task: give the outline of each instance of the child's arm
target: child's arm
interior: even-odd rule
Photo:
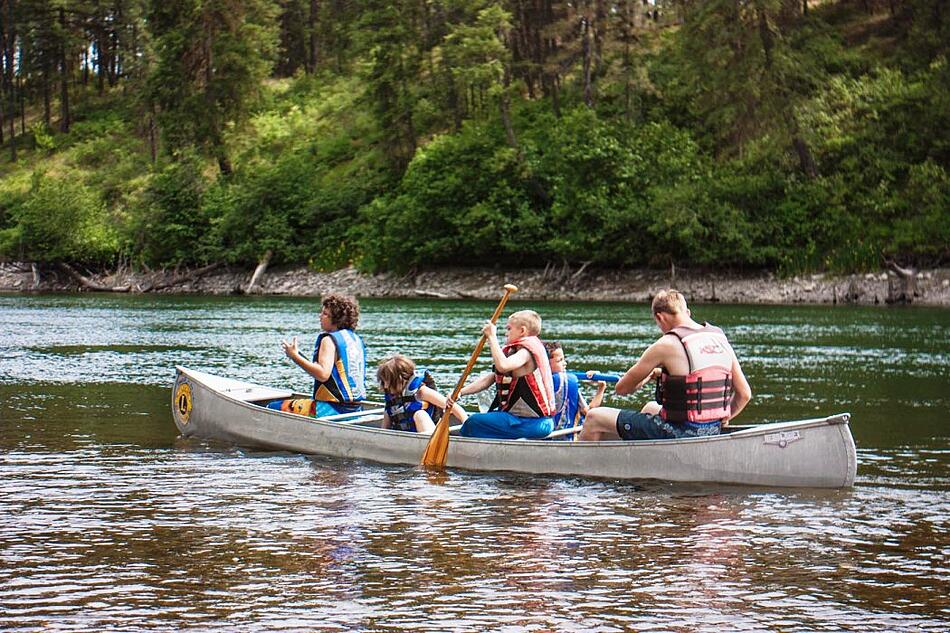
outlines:
[[[446,409],[447,398],[436,391],[426,386],[422,386],[419,390],[419,395],[421,399],[442,409]],[[451,410],[451,414],[462,422],[468,418],[467,413],[458,403],[454,403]]]
[[[392,429],[391,420],[389,416],[388,413],[384,412],[383,419],[381,423],[380,428],[385,429]]]
[[[598,408],[604,400],[604,395],[607,391],[607,383],[602,380],[597,380],[597,392],[590,401],[590,406],[588,406],[587,411],[583,411],[586,416],[588,411]],[[580,397],[583,401],[583,396]],[[587,404],[585,401],[585,407]]]
[[[284,341],[281,344],[286,355],[296,364],[318,381],[322,382],[329,379],[336,354],[334,344],[329,336],[322,339],[318,352],[316,364],[300,354],[296,337],[292,338],[290,342]]]
[[[487,338],[490,348],[493,362],[497,371],[501,373],[507,374],[511,373],[524,366],[532,359],[530,352],[526,348],[519,349],[516,353],[511,356],[506,356],[501,348],[497,336],[497,330],[495,325],[489,321],[483,328],[483,333]]]
[[[489,388],[494,382],[494,376],[491,372],[480,376],[475,380],[462,388],[459,395],[461,396],[474,394]]]

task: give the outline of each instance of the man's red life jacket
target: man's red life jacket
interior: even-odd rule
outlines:
[[[521,348],[527,349],[531,355],[536,366],[533,372],[516,378],[508,374],[495,373],[496,393],[495,402],[500,410],[508,412],[518,417],[538,418],[552,416],[556,410],[552,375],[547,352],[539,338],[535,336],[527,336],[504,346],[503,351],[506,356],[511,356]]]
[[[688,358],[690,372],[685,376],[673,376],[664,371],[657,384],[656,399],[662,406],[660,414],[663,419],[675,423],[693,422],[697,423],[717,421],[729,417],[733,392],[732,373],[733,354],[731,347],[722,330],[705,322],[702,328],[696,329],[683,326],[672,329],[668,334],[675,335],[683,346]]]

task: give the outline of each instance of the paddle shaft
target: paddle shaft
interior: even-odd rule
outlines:
[[[601,381],[609,383],[614,383],[619,382],[620,376],[609,374],[595,373],[588,377],[586,372],[573,371],[572,373],[580,380],[591,381]]]
[[[449,438],[448,428],[452,410],[446,407],[446,411],[433,432],[422,458],[422,465],[443,467],[445,463]],[[483,334],[475,348],[464,370],[451,394],[450,401],[456,402],[468,376],[478,359],[487,340],[487,335]],[[505,291],[490,320],[493,324],[497,322],[506,304],[511,293],[517,290],[515,286],[508,284],[504,286]]]
[[[451,399],[453,401],[457,400],[467,378],[478,359],[487,341],[487,336],[483,334],[475,348],[461,376],[452,392]],[[506,285],[506,291],[490,320],[493,324],[496,323],[507,302],[508,298],[512,291]]]

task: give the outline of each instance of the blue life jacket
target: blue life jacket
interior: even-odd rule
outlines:
[[[364,400],[366,396],[365,380],[366,370],[366,349],[361,337],[350,329],[344,329],[331,332],[321,332],[316,341],[313,356],[313,362],[317,362],[321,341],[329,336],[336,349],[335,359],[329,378],[323,382],[314,380],[313,399],[333,404],[335,408],[341,412],[348,412],[360,409],[358,403]]]
[[[428,371],[424,371],[421,375],[417,374],[405,387],[402,394],[394,396],[389,394],[385,394],[385,409],[391,423],[391,428],[402,431],[417,432],[413,414],[424,409],[436,423],[441,416],[441,410],[432,404],[427,404],[418,397],[418,393],[422,386],[434,387],[434,381]]]
[[[552,374],[556,409],[554,416],[555,430],[574,427],[578,417],[580,400],[579,383],[576,376],[568,372],[560,372]],[[564,436],[565,439],[571,439],[571,436]]]

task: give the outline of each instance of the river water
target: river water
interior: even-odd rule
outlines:
[[[283,453],[264,453],[177,436],[169,406],[175,365],[307,391],[307,379],[281,355],[279,340],[298,334],[303,348],[314,344],[318,299],[0,295],[0,630],[60,630],[521,631],[945,631],[950,629],[950,463],[947,416],[950,400],[950,310],[843,307],[693,306],[694,316],[721,325],[730,334],[756,395],[739,422],[791,419],[851,411],[859,464],[855,488],[841,491],[746,488],[451,471],[437,482],[418,469]],[[487,303],[364,300],[361,327],[373,362],[399,350],[432,369],[441,386],[453,384],[493,307]],[[658,334],[646,306],[614,304],[511,304],[542,312],[545,338],[561,340],[572,368],[623,371]],[[644,392],[608,404],[640,404]]]

